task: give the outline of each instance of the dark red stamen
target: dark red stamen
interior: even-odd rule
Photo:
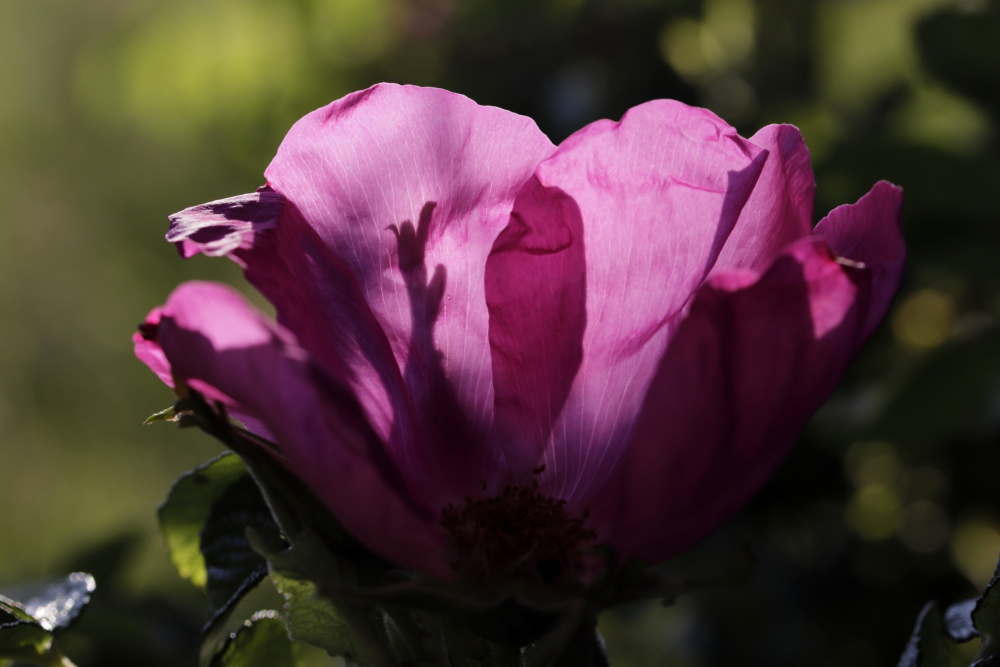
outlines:
[[[465,577],[482,582],[492,582],[511,579],[551,581],[555,579],[580,579],[585,569],[583,546],[596,538],[596,533],[584,527],[585,518],[578,518],[566,511],[565,502],[541,495],[535,480],[529,485],[508,485],[499,495],[483,498],[469,498],[459,507],[450,505],[444,509],[441,524],[450,535],[455,556],[452,566]]]

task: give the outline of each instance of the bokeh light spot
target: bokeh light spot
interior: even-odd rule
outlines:
[[[920,500],[909,504],[903,509],[898,526],[898,535],[901,541],[911,550],[918,553],[931,553],[943,547],[947,542],[949,535],[949,523],[946,515],[940,506],[930,501]]]
[[[910,294],[894,312],[892,318],[892,329],[897,339],[902,345],[917,351],[929,349],[943,343],[948,337],[954,325],[956,317],[956,306],[951,296],[939,290],[926,288]]]
[[[1000,531],[995,521],[981,518],[962,519],[953,533],[949,544],[952,560],[957,568],[979,589],[983,588],[992,578],[1000,551]]]
[[[107,34],[85,46],[77,71],[77,91],[86,107],[97,116],[113,124],[127,119],[157,138],[170,141],[189,137],[206,128],[234,123],[248,123],[299,87],[307,63],[292,6],[264,0],[214,0],[170,3],[121,35]]]
[[[988,146],[993,130],[989,117],[974,104],[938,86],[924,84],[914,86],[911,93],[894,114],[890,127],[899,137],[905,141],[928,146],[954,153],[976,154]]]
[[[720,74],[737,68],[752,54],[754,46],[754,8],[750,0],[706,0],[704,7],[704,20],[699,21],[691,18],[679,18],[666,25],[660,35],[660,50],[663,58],[682,76],[693,81]]]
[[[311,18],[311,27],[317,43],[337,64],[347,66],[364,64],[383,56],[391,45],[394,37],[388,4],[385,0],[338,0],[334,2],[322,0],[313,3],[315,13]]]
[[[895,483],[900,475],[901,465],[892,443],[881,441],[862,441],[852,444],[848,451],[844,461],[845,472],[856,487],[875,486],[889,487]]]
[[[888,538],[895,532],[901,513],[901,502],[899,496],[893,489],[880,485],[868,485],[859,489],[850,500],[845,512],[847,523],[859,536],[872,541],[879,541]]]
[[[822,96],[847,109],[862,108],[901,79],[914,77],[919,66],[911,28],[920,18],[936,8],[951,4],[952,0],[834,0],[820,3],[817,8],[817,76]]]

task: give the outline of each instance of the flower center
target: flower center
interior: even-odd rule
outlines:
[[[557,500],[538,493],[536,480],[529,485],[508,485],[496,496],[481,498],[467,497],[464,504],[457,506],[450,504],[443,510],[441,525],[449,533],[455,556],[451,566],[467,579],[488,583],[511,579],[552,581],[557,580],[579,580],[586,572],[583,546],[596,537],[596,533],[584,527],[588,512],[582,517],[575,517],[566,511],[564,500]]]

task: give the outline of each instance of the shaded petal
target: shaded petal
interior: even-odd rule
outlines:
[[[855,204],[839,206],[817,224],[815,233],[825,239],[838,256],[863,265],[867,269],[862,275],[869,281],[870,303],[863,330],[865,336],[869,336],[881,321],[900,283],[906,251],[901,229],[902,203],[902,188],[881,180]]]
[[[157,308],[152,310],[147,316],[143,324],[139,325],[139,330],[133,334],[132,339],[135,356],[154,372],[160,380],[174,389],[174,381],[170,365],[159,344],[155,339],[156,331],[161,318],[162,308]]]
[[[582,360],[586,310],[585,265],[581,214],[575,202],[560,191],[545,188],[534,177],[519,196],[509,225],[497,240],[486,266],[486,295],[490,318],[489,329],[495,392],[495,411],[500,439],[510,468],[523,474],[537,466],[542,449],[565,402]]]
[[[348,378],[380,435],[389,441],[395,456],[421,479],[429,495],[457,499],[478,488],[481,480],[496,481],[502,456],[493,433],[493,394],[484,277],[487,254],[510,216],[513,200],[539,161],[550,154],[554,147],[529,119],[495,108],[478,106],[469,99],[446,91],[384,84],[353,94],[304,117],[292,128],[266,172],[270,186],[288,200],[280,225],[237,256],[246,264],[248,277],[277,308],[279,320],[334,374]],[[372,384],[385,395],[372,395]]]
[[[759,273],[767,269],[781,250],[794,241],[811,234],[815,184],[808,150],[798,129],[789,125],[772,125],[761,129],[749,141],[769,152],[759,179],[713,269],[713,273],[736,270],[750,270]]]
[[[159,327],[163,311],[161,306],[152,310],[133,336],[132,340],[136,357],[145,364],[168,386],[180,397],[185,395],[188,387],[200,392],[210,401],[221,401],[231,408],[231,414],[242,420],[247,417],[244,408],[214,387],[206,384],[197,379],[186,379],[175,376],[173,369],[158,340]],[[261,430],[253,430],[260,435],[265,435]]]
[[[266,320],[230,288],[217,284],[192,282],[177,287],[164,306],[156,337],[176,376],[210,386],[266,425],[280,449],[281,463],[313,490],[345,528],[370,549],[387,559],[440,577],[448,577],[444,556],[444,538],[437,526],[437,512],[423,507],[405,495],[405,485],[348,388],[331,378],[296,344],[291,334]]]
[[[517,378],[517,368],[496,375],[498,397],[520,394],[522,402],[531,401],[532,412],[518,405],[519,414],[509,414],[505,405],[498,404],[498,415],[520,424],[533,420],[538,427],[521,426],[530,433],[551,430],[550,439],[533,444],[544,451],[546,474],[539,478],[545,492],[574,503],[613,469],[626,441],[675,320],[715,262],[760,173],[765,155],[712,113],[662,99],[631,109],[619,123],[600,120],[570,137],[536,170],[537,184],[528,187],[515,204],[523,247],[506,258],[502,275],[489,277],[487,286],[501,286],[509,303],[521,308],[521,315],[508,315],[505,321],[518,322],[531,331],[522,344],[551,350],[580,348],[583,355],[565,399],[566,375],[574,371],[573,356],[560,357],[548,379],[538,372],[538,388],[500,385],[507,377]],[[549,302],[559,293],[579,293],[581,280],[585,285],[585,330],[579,314],[531,302],[542,279],[551,281]],[[571,261],[554,261],[530,247],[533,239],[565,239],[574,245]],[[494,354],[494,366],[519,363],[517,354]],[[517,330],[506,336],[516,340]]]
[[[761,277],[745,272],[718,275],[700,290],[658,368],[649,389],[622,474],[592,500],[595,524],[608,535],[623,558],[638,557],[650,563],[661,561],[693,545],[737,512],[783,460],[803,427],[828,396],[866,337],[864,328],[872,292],[882,289],[865,270],[839,262],[822,239],[806,238],[790,246]]]
[[[132,338],[135,356],[144,363],[167,385],[179,393],[171,365],[158,341],[158,332],[163,308],[158,307],[152,310]],[[247,413],[244,408],[212,386],[195,379],[188,384],[212,401],[220,401],[230,406],[229,415],[237,419],[247,430],[265,439],[274,441],[274,437],[257,418]]]

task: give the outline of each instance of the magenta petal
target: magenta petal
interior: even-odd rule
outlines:
[[[623,474],[593,500],[596,523],[613,532],[612,540],[623,558],[638,557],[650,563],[659,562],[693,545],[738,511],[786,456],[804,424],[825,400],[866,337],[863,328],[868,302],[864,280],[859,280],[859,269],[840,264],[822,240],[811,238],[793,244],[759,280],[747,273],[723,274],[703,286],[657,369],[642,409]]]
[[[783,248],[796,240],[811,234],[815,184],[808,150],[798,129],[789,125],[772,125],[761,129],[750,139],[751,143],[768,151],[768,156],[756,185],[722,251],[712,273],[742,269],[763,272]]]
[[[155,308],[149,314],[132,338],[133,346],[136,357],[155,373],[160,380],[172,388],[175,386],[171,368],[159,344],[155,339],[156,331],[160,321],[162,308]]]
[[[209,256],[222,256],[252,245],[256,234],[272,227],[277,223],[282,211],[283,198],[268,188],[262,188],[256,192],[215,201],[189,208],[170,216],[171,225],[166,236],[167,240],[176,244],[182,256],[187,258],[201,252]]]
[[[573,200],[557,191],[548,190],[532,179],[518,198],[509,225],[499,237],[488,260],[486,270],[486,297],[490,316],[489,329],[495,392],[495,411],[500,438],[510,467],[523,474],[537,466],[543,448],[568,396],[583,356],[583,336],[586,323],[586,278],[581,214]]]
[[[320,361],[338,375],[355,377],[350,386],[361,394],[373,376],[388,394],[386,400],[363,400],[373,424],[390,443],[396,457],[423,470],[429,493],[449,493],[456,499],[477,489],[482,479],[495,480],[502,458],[493,429],[493,388],[484,284],[486,260],[494,241],[508,221],[514,198],[540,160],[552,153],[553,146],[530,119],[496,108],[481,106],[448,91],[383,84],[349,96],[304,117],[292,128],[266,172],[269,184],[287,200],[289,209],[276,229],[247,252],[239,252],[249,278],[277,308],[279,318]],[[385,367],[387,359],[396,369],[397,380]]]
[[[144,363],[169,387],[178,390],[172,367],[158,340],[162,308],[154,308],[133,336],[134,353],[138,359]],[[247,413],[245,409],[228,396],[220,392],[214,387],[195,379],[187,381],[189,385],[210,400],[223,402],[230,407],[229,414],[240,422],[248,430],[268,440],[273,440],[273,436],[257,418]]]
[[[905,259],[905,246],[901,230],[902,188],[882,180],[855,204],[839,206],[818,223],[815,234],[827,240],[834,252],[844,259],[863,265],[866,269],[862,274],[869,283],[870,303],[864,326],[864,336],[869,335],[881,321],[899,285],[902,266]]]
[[[159,328],[162,316],[163,308],[159,307],[152,310],[132,338],[135,356],[155,373],[160,380],[180,394],[187,390],[183,387],[184,383],[205,395],[208,400],[223,402],[232,409],[232,414],[241,419],[247,417],[242,407],[228,396],[220,392],[214,387],[195,379],[190,380],[182,379],[181,388],[177,386],[178,380],[168,359],[159,342]],[[264,435],[261,430],[253,430],[257,434]]]
[[[443,557],[444,540],[440,530],[434,530],[437,514],[409,496],[400,475],[362,414],[350,391],[323,371],[297,346],[290,333],[270,323],[232,290],[222,285],[192,282],[177,287],[164,306],[156,337],[177,376],[209,385],[258,418],[274,436],[280,450],[281,462],[315,492],[348,531],[373,551],[393,561],[439,576],[449,576]]]
[[[539,478],[546,492],[574,503],[614,468],[675,320],[715,262],[757,180],[765,155],[712,113],[669,101],[654,101],[629,110],[620,123],[598,121],[570,137],[536,171],[537,181],[518,199],[514,224],[524,228],[525,249],[509,258],[501,275],[489,275],[488,287],[501,285],[512,309],[506,319],[529,332],[522,345],[554,350],[568,346],[548,372],[547,385],[521,397],[540,402],[559,395],[575,362],[569,351],[576,345],[582,350],[582,360],[548,442],[541,442],[548,473]],[[549,297],[563,292],[579,295],[581,279],[585,285],[585,331],[578,310],[553,308],[544,313],[531,300],[537,292],[535,285],[547,280]],[[572,259],[553,261],[530,251],[531,239],[564,239],[574,243]],[[518,376],[518,368],[496,372],[498,398],[519,393],[521,386],[501,387],[504,378]],[[534,409],[540,432],[554,407],[539,403]],[[518,364],[518,354],[494,355],[494,365]],[[513,326],[507,338],[521,335]]]

